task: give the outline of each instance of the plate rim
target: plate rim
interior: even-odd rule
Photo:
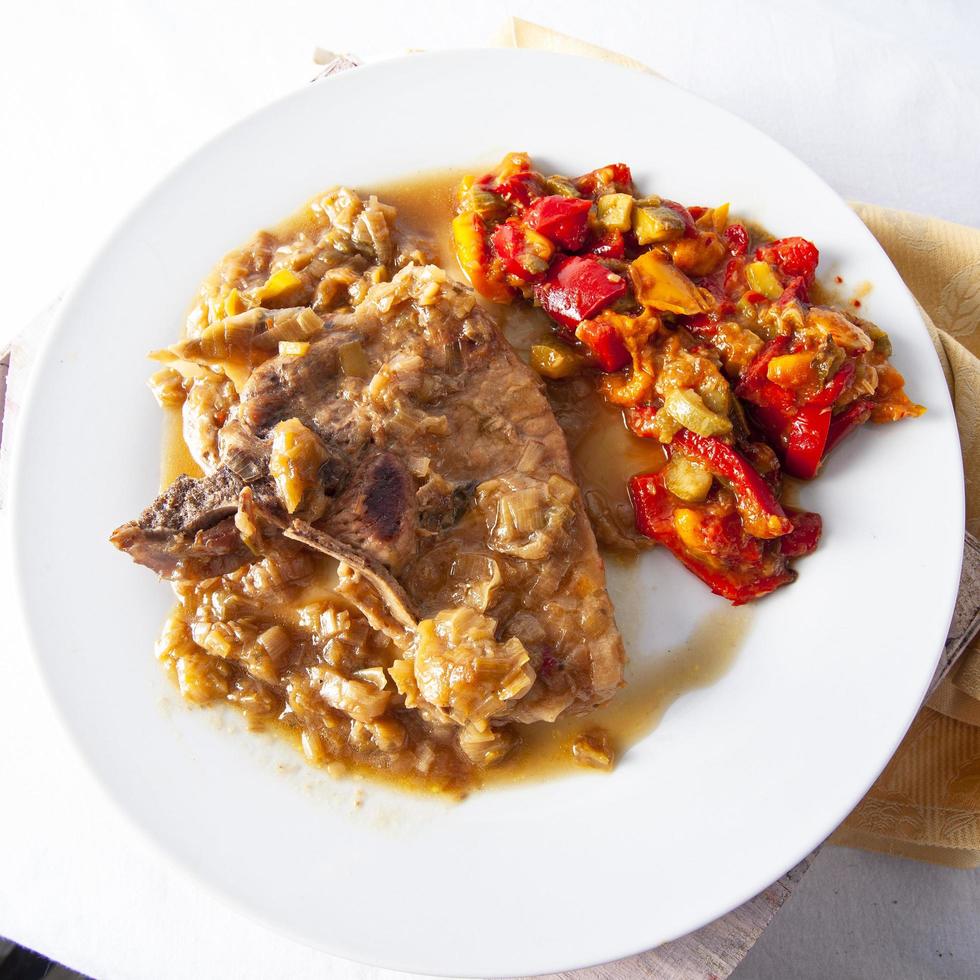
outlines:
[[[99,241],[61,299],[27,376],[10,458],[8,517],[12,546],[9,554],[16,597],[14,605],[23,625],[27,651],[41,680],[41,687],[68,742],[101,793],[171,868],[179,869],[217,899],[246,918],[303,945],[334,956],[385,969],[420,972],[420,967],[393,957],[366,955],[363,950],[347,947],[340,935],[328,946],[290,928],[282,920],[270,921],[241,897],[223,889],[181,856],[172,852],[164,840],[143,823],[119,795],[75,737],[70,719],[62,708],[43,658],[30,612],[28,589],[23,572],[27,530],[18,518],[29,489],[22,486],[22,458],[27,452],[22,432],[35,411],[43,379],[58,336],[78,294],[97,271],[106,255],[119,243],[150,202],[156,198],[198,158],[239,129],[252,125],[256,118],[323,85],[333,85],[352,76],[391,70],[408,61],[453,61],[461,56],[546,61],[584,62],[591,66],[599,64],[635,79],[638,73],[626,67],[574,54],[526,49],[500,49],[480,47],[458,47],[383,58],[333,76],[319,78],[280,95],[227,125],[192,150],[149,187]],[[642,83],[680,92],[687,98],[733,120],[770,146],[787,155],[846,208],[850,223],[894,271],[897,282],[915,307],[922,332],[928,333],[920,306],[880,243],[841,195],[792,151],[742,117],[656,74],[649,74]],[[940,657],[954,612],[963,555],[958,548],[947,611],[935,616],[938,643],[918,698],[888,754],[841,818],[858,804],[890,761],[919,711]],[[584,963],[576,960],[540,965],[525,973],[537,974],[586,968],[627,958],[657,947],[644,945],[614,952],[611,956]],[[656,943],[666,943],[704,927],[750,900],[779,878],[757,874],[751,886],[746,884],[741,898],[691,929]],[[424,975],[482,977],[512,975],[491,970],[453,969],[431,970]],[[965,488],[961,458],[959,477],[955,485],[955,505],[958,527],[965,524]],[[808,844],[779,874],[785,874],[811,853],[834,828]],[[960,449],[959,434],[953,417],[949,432]],[[951,416],[955,415],[948,387],[943,394]]]

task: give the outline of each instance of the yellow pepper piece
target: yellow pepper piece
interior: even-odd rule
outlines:
[[[546,270],[555,249],[554,244],[547,238],[531,228],[523,227],[526,250],[523,263],[528,270],[535,274]]]
[[[271,300],[277,300],[281,298],[287,293],[303,285],[303,280],[293,269],[283,268],[272,274],[266,282],[255,293],[255,298],[261,303],[265,303]]]
[[[783,288],[771,266],[765,261],[757,261],[748,264],[745,268],[746,279],[751,289],[762,294],[770,300],[777,300],[783,294]]]
[[[478,215],[471,212],[463,212],[452,221],[452,228],[457,258],[462,269],[468,274],[473,267],[481,264],[486,252],[486,245],[483,235],[483,224]]]
[[[726,203],[716,207],[708,209],[697,219],[695,223],[698,229],[705,231],[712,231],[720,236],[723,233],[728,223],[728,216],[730,208],[730,204]]]
[[[769,380],[785,388],[799,388],[816,380],[813,368],[814,352],[803,351],[796,353],[782,355],[772,358],[767,367],[767,376]]]
[[[527,153],[521,152],[516,152],[512,153],[508,153],[502,160],[496,171],[497,179],[503,181],[514,174],[524,172],[530,170],[530,159]]]
[[[280,356],[293,356],[300,357],[305,356],[308,352],[310,347],[310,343],[306,341],[280,341],[278,347]]]
[[[676,212],[667,206],[642,206],[634,209],[632,213],[632,226],[637,242],[641,245],[671,241],[681,238],[685,233],[684,219]]]
[[[728,254],[727,249],[718,236],[712,232],[702,232],[696,237],[684,237],[665,246],[670,253],[676,267],[689,275],[698,276],[708,275],[718,267]]]
[[[674,511],[673,521],[676,532],[685,546],[694,551],[700,551],[704,549],[704,540],[700,533],[701,520],[697,512],[687,508],[680,508]]]
[[[708,296],[693,283],[684,273],[677,269],[666,255],[655,248],[643,254],[630,264],[630,273],[637,299],[643,306],[684,315],[691,315],[710,310],[713,304]]]
[[[487,273],[487,248],[484,236],[485,224],[480,216],[473,212],[463,212],[453,219],[452,226],[456,258],[462,271],[476,290],[482,295],[495,301],[505,303],[510,301],[511,293],[505,283],[490,279]]]

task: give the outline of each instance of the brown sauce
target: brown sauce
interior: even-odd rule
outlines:
[[[459,281],[465,281],[454,255],[451,227],[456,187],[468,171],[460,169],[442,169],[418,174],[411,177],[365,189],[356,189],[364,196],[371,193],[397,209],[399,226],[418,235],[431,243],[433,256],[443,268]]]
[[[562,718],[552,725],[527,726],[521,746],[495,768],[487,771],[483,778],[483,785],[525,781],[583,771],[571,759],[570,748],[577,736],[599,727],[609,735],[618,765],[632,746],[639,742],[655,728],[669,708],[683,693],[712,684],[728,670],[741,646],[751,620],[751,611],[743,607],[720,610],[705,617],[680,647],[653,652],[631,651],[631,659],[626,671],[626,687],[608,704],[584,716]]]
[[[161,463],[160,490],[166,490],[180,475],[186,475],[192,478],[198,478],[204,475],[200,467],[193,458],[184,438],[182,412],[180,407],[163,408],[164,418]]]

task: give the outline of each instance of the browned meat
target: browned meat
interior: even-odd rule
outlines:
[[[245,427],[259,437],[265,436],[279,421],[297,417],[329,445],[356,452],[370,437],[369,421],[356,405],[342,398],[345,377],[339,354],[341,349],[364,340],[361,332],[342,328],[341,316],[327,323],[326,333],[317,340],[305,357],[276,357],[267,361],[252,373],[242,392],[239,417]],[[330,388],[324,392],[322,382],[329,378]]]
[[[235,527],[234,516],[238,508],[238,496],[244,485],[234,473],[222,467],[209,476],[198,481],[182,476],[135,520],[115,530],[110,539],[119,548],[130,553],[134,560],[151,568],[166,577],[182,574],[218,574],[240,566],[250,556]]]
[[[243,486],[242,480],[225,468],[219,468],[205,478],[195,480],[185,476],[180,477],[143,512],[136,523],[140,528],[148,531],[193,532],[216,523],[223,518],[233,515],[237,509],[238,496]]]
[[[196,532],[185,533],[163,530],[142,529],[135,523],[122,526],[113,533],[111,540],[119,548],[130,553],[134,560],[152,569],[167,578],[188,575],[199,577],[221,574],[239,567],[249,558],[248,549],[243,545],[233,517],[228,517]]]
[[[269,448],[267,442],[257,436],[235,419],[227,422],[220,430],[217,437],[218,450],[221,463],[245,482],[257,480],[267,473]]]
[[[415,482],[402,460],[392,452],[382,452],[368,458],[352,475],[348,486],[332,505],[327,525],[331,534],[396,572],[416,553],[418,524]]]
[[[344,563],[348,568],[342,576],[340,591],[347,594],[366,614],[373,627],[386,633],[399,642],[405,642],[407,635],[418,627],[418,619],[411,607],[411,601],[393,575],[382,565],[363,552],[355,549],[334,537],[302,521],[296,520],[285,531],[285,536]],[[365,580],[377,594],[382,606],[377,608],[373,604],[367,609],[363,600],[352,586],[357,584],[361,579]]]

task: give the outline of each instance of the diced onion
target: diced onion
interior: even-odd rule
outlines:
[[[664,400],[664,408],[668,414],[684,427],[702,436],[715,436],[728,434],[733,430],[730,419],[709,410],[700,396],[690,389],[677,388],[670,391]]]
[[[710,490],[713,480],[712,474],[703,466],[676,453],[664,469],[664,483],[670,492],[685,502],[696,503],[703,501]]]
[[[366,354],[359,341],[351,341],[341,345],[338,349],[338,355],[341,369],[347,377],[368,378],[371,374],[370,365]]]
[[[292,644],[288,631],[280,625],[275,625],[266,630],[258,636],[256,641],[275,662],[281,659],[289,650]]]
[[[611,230],[628,231],[631,226],[634,199],[631,195],[623,193],[602,194],[597,201],[597,218],[600,224]]]
[[[600,729],[595,729],[578,735],[572,744],[571,751],[575,762],[586,767],[607,770],[611,769],[615,760],[615,755],[610,743],[607,733]]]
[[[581,363],[580,358],[568,347],[558,342],[549,342],[532,346],[530,352],[530,365],[538,373],[550,379],[562,379],[570,376],[579,370]]]

